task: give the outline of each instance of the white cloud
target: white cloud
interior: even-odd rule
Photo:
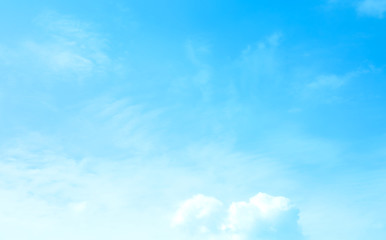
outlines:
[[[288,211],[290,208],[289,199],[282,197],[274,197],[264,193],[259,193],[248,201],[250,202],[238,202],[232,203],[229,209],[229,219],[230,223],[227,227],[232,230],[237,230],[242,229],[249,228],[253,225],[255,221],[259,219],[263,220],[272,220],[276,218],[282,211]]]
[[[223,204],[215,198],[206,196],[199,194],[190,199],[186,200],[180,207],[176,213],[172,221],[172,226],[183,226],[190,229],[190,231],[197,231],[201,233],[205,233],[211,231],[211,228],[216,227],[216,224],[218,224],[218,216],[216,216],[219,212]]]
[[[357,7],[357,10],[359,14],[364,15],[371,16],[379,18],[383,18],[384,14],[386,11],[386,0],[365,0],[361,2],[360,2]]]
[[[282,197],[277,197],[269,195],[265,193],[259,193],[247,201],[235,202],[231,203],[228,209],[221,209],[222,205],[220,201],[214,198],[201,195],[197,195],[192,198],[185,201],[177,211],[172,222],[172,226],[180,226],[185,229],[189,229],[189,234],[195,233],[198,234],[205,234],[208,238],[221,240],[230,239],[235,240],[264,239],[276,239],[284,237],[287,239],[303,239],[297,224],[298,218],[298,210],[291,205],[289,199]],[[206,222],[201,219],[211,219],[211,222]],[[222,214],[218,211],[223,210]]]

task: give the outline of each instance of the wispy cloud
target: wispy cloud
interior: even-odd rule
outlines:
[[[327,88],[336,89],[342,86],[346,83],[346,78],[344,77],[339,77],[335,75],[321,75],[323,76],[318,76],[316,80],[308,84],[307,85],[308,88],[313,89]]]
[[[384,0],[364,0],[358,3],[357,10],[359,14],[369,16],[380,18],[383,18],[386,11],[386,1]]]
[[[324,115],[339,112],[347,108],[333,105],[319,106],[335,97],[350,98],[367,86],[358,80],[366,71],[351,71],[353,59],[346,64],[343,51],[331,53],[331,42],[342,41],[335,38],[325,42],[310,43],[309,37],[330,35],[329,23],[319,25],[321,13],[300,15],[310,20],[310,25],[293,28],[259,37],[265,30],[250,27],[262,22],[265,14],[251,14],[253,10],[224,2],[216,11],[204,13],[201,21],[195,21],[193,14],[178,14],[170,19],[162,16],[162,6],[174,11],[182,6],[161,4],[155,15],[150,5],[145,4],[138,14],[142,22],[135,31],[125,32],[132,21],[121,12],[119,16],[113,16],[114,10],[101,8],[101,12],[85,10],[82,19],[106,19],[106,35],[98,31],[97,25],[71,16],[48,12],[42,14],[33,21],[35,34],[27,32],[11,44],[0,39],[0,116],[1,133],[0,138],[0,239],[34,240],[103,239],[123,240],[132,239],[150,240],[201,239],[218,240],[303,239],[305,234],[311,239],[384,239],[384,170],[372,170],[383,168],[384,152],[378,161],[370,161],[368,151],[358,158],[358,150],[350,145],[354,140],[339,131],[358,117],[361,112],[330,120]],[[279,21],[270,27],[287,27],[300,19],[285,11],[279,13],[290,22]],[[197,29],[210,32],[211,39],[199,40],[186,36],[191,29],[196,37]],[[325,50],[341,60],[335,67],[332,60],[317,54]],[[241,16],[216,16],[234,7]],[[307,4],[296,9],[300,12],[314,10]],[[190,20],[175,25],[176,17]],[[116,77],[124,69],[131,69],[122,77]],[[216,21],[206,26],[193,24],[209,23],[209,17]],[[365,124],[358,120],[357,125],[366,130]],[[135,3],[130,14],[138,10]],[[362,148],[372,148],[367,142]]]
[[[347,88],[356,81],[362,81],[362,79],[366,74],[370,74],[378,70],[371,65],[366,68],[348,72],[340,75],[336,74],[326,74],[312,75],[305,81],[300,81],[301,83],[298,87],[298,96],[302,98],[328,104],[340,102],[348,101],[341,92],[346,88]]]
[[[280,43],[282,37],[282,33],[274,33],[262,40],[253,45],[249,45],[242,51],[241,56],[239,62],[239,67],[244,71],[250,71],[255,74],[256,81],[274,81],[281,77],[280,74],[282,74],[281,67],[281,61],[280,56],[277,49]]]
[[[1,55],[0,64],[6,64],[8,69],[7,73],[16,72],[21,72],[17,69],[22,69],[24,74],[30,76],[39,74],[40,80],[44,74],[48,79],[71,79],[80,80],[116,69],[112,59],[107,54],[107,48],[103,36],[97,34],[90,24],[84,23],[69,16],[61,15],[53,12],[49,12],[39,15],[33,22],[40,33],[40,37],[32,36],[20,39],[11,46],[3,45],[0,49]]]

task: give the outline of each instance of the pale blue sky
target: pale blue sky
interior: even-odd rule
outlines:
[[[106,239],[206,239],[221,240],[280,239],[341,240],[369,239],[382,240],[386,238],[386,189],[386,80],[386,31],[386,0],[254,1],[52,1],[38,1],[4,0],[0,12],[0,239],[42,240],[55,239],[93,240]]]

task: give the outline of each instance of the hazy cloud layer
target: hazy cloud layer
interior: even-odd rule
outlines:
[[[385,10],[384,1],[342,1],[342,8],[349,7],[349,14],[338,9],[321,10],[318,2],[304,1],[300,4],[284,1],[255,1],[248,4],[232,1],[194,3],[190,1],[141,2],[124,4],[113,1],[57,2],[56,8],[64,14],[43,10],[51,7],[39,1],[21,4],[16,0],[3,5],[0,10],[3,37],[0,41],[0,186],[0,240],[14,240],[125,240],[129,239],[152,240],[278,240],[303,239],[303,235],[312,240],[340,240],[385,239],[385,141],[384,65],[382,19]],[[377,17],[372,19],[355,17],[353,6],[357,8],[359,15]],[[264,192],[251,197],[257,190]]]
[[[363,1],[359,3],[357,9],[359,13],[360,14],[375,17],[379,18],[383,18],[386,11],[386,0],[363,0]]]

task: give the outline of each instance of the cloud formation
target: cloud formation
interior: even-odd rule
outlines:
[[[223,204],[218,199],[201,195],[197,195],[185,201],[177,211],[172,221],[172,226],[181,228],[190,234],[194,234],[211,239],[225,240],[276,239],[304,239],[297,224],[298,218],[298,210],[292,206],[289,199],[281,196],[274,196],[264,193],[259,193],[246,201],[234,202],[230,204],[229,208],[222,208]]]
[[[217,219],[223,205],[220,201],[213,197],[209,197],[199,194],[190,199],[186,200],[181,206],[176,213],[172,221],[172,226],[183,226],[194,232],[206,233],[217,227],[216,225],[219,223]]]
[[[370,16],[379,18],[383,18],[386,11],[386,0],[365,0],[361,2],[360,2],[357,8],[357,10],[360,14]]]
[[[116,70],[113,65],[113,59],[108,55],[106,41],[104,37],[97,33],[91,24],[86,23],[69,16],[57,14],[53,12],[38,15],[29,26],[36,29],[40,36],[26,36],[22,39],[18,39],[13,45],[7,44],[0,45],[0,70],[6,69],[5,73],[14,76],[18,74],[20,82],[20,74],[29,80],[33,75],[37,79],[62,79],[81,80],[105,73],[112,69]]]

